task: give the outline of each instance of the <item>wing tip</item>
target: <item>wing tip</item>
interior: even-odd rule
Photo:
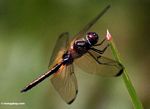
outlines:
[[[121,76],[122,75],[124,70],[124,66],[119,62],[118,61],[118,65],[120,68],[119,72],[114,76],[116,77]]]
[[[60,38],[64,37],[64,35],[69,35],[69,32],[64,32],[60,34]]]
[[[122,75],[122,74],[124,70],[123,67],[115,76],[117,77],[121,75]]]
[[[67,103],[68,105],[69,103],[69,105],[73,103],[76,98],[76,96],[72,99],[72,100]],[[78,90],[76,90],[76,95],[78,94]]]
[[[70,104],[68,105],[72,104],[75,99],[76,98],[73,99],[66,104]]]

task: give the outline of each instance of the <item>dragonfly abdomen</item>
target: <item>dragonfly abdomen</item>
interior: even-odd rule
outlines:
[[[61,66],[62,66],[63,62],[59,62],[61,63],[57,64],[50,70],[39,77],[26,86],[25,88],[21,90],[21,92],[25,92],[31,89],[42,81],[44,80],[51,75],[57,72]]]

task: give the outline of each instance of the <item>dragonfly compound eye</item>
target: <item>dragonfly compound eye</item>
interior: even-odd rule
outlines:
[[[86,39],[90,45],[94,45],[98,42],[98,38],[99,38],[98,34],[94,32],[89,32],[88,34],[87,32]]]

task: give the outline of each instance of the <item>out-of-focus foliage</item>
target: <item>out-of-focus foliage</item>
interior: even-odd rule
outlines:
[[[25,102],[25,105],[16,106],[0,105],[0,109],[18,108],[23,109],[42,109],[40,108],[53,109],[57,108],[65,109],[69,108],[76,109],[131,109],[133,108],[127,91],[121,78],[107,78],[95,76],[84,73],[78,69],[75,68],[79,86],[79,93],[74,103],[69,106],[63,101],[55,90],[48,79],[27,93],[21,94],[20,91],[25,85],[47,70],[49,59],[56,40],[61,32],[69,31],[72,36],[81,29],[84,25],[101,11],[106,5],[111,4],[111,8],[97,23],[90,31],[96,31],[102,38],[106,34],[106,30],[109,29],[124,60],[127,67],[131,74],[129,74],[137,92],[143,104],[145,109],[149,109],[150,99],[149,73],[150,57],[150,39],[149,35],[150,23],[150,0],[117,0],[113,1],[89,0],[1,0],[0,3],[0,102]]]

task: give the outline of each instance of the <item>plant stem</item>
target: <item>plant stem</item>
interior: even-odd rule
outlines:
[[[143,109],[142,103],[141,102],[138,96],[137,95],[132,83],[128,75],[128,72],[126,68],[122,62],[121,60],[122,60],[120,57],[118,50],[116,48],[114,43],[112,39],[110,41],[110,45],[112,53],[116,60],[120,62],[124,67],[124,73],[122,74],[122,78],[127,89],[131,98],[134,108],[135,109]]]

